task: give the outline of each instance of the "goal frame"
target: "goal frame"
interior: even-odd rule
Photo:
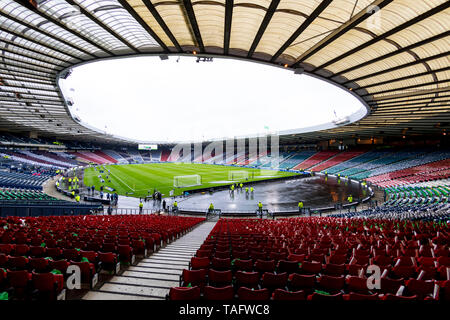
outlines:
[[[249,171],[245,170],[232,170],[228,172],[228,180],[231,181],[245,181],[249,179],[250,178],[250,174]],[[243,177],[238,175],[240,174],[238,173],[244,173]],[[237,175],[238,177],[235,176]]]
[[[183,188],[197,186],[202,185],[202,182],[201,175],[195,174],[197,175],[190,175],[174,176],[173,184],[174,188]],[[187,178],[185,179],[192,178],[196,178],[196,181],[191,183],[180,183],[180,178]]]

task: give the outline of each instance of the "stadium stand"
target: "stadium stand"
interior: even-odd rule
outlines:
[[[383,300],[407,298],[418,300],[439,300],[446,291],[448,259],[449,253],[447,223],[437,224],[430,222],[412,222],[377,218],[373,220],[357,219],[345,220],[327,217],[328,218],[300,218],[282,219],[277,221],[240,219],[220,219],[191,261],[189,269],[183,270],[178,287],[173,287],[167,298],[176,300],[181,297],[177,294],[185,290],[195,288],[196,292],[194,299],[214,300],[222,297],[244,300],[248,298],[312,300],[319,298],[348,300],[359,299],[370,299]],[[381,288],[369,289],[366,284],[366,269],[371,264],[376,264],[382,269]]]
[[[365,152],[361,151],[357,151],[353,152],[351,151],[345,151],[347,152],[342,152],[328,160],[312,167],[311,166],[310,170],[315,171],[322,171],[328,168],[336,166],[343,162],[348,160],[359,156]]]
[[[161,247],[203,220],[203,218],[161,217],[153,215],[151,216],[117,216],[105,218],[100,216],[66,217],[49,217],[27,218],[8,217],[0,219],[0,271],[2,275],[0,279],[1,288],[7,291],[10,295],[10,300],[48,300],[65,299],[64,282],[67,278],[66,270],[71,265],[80,266],[82,283],[89,288],[93,288],[97,284],[99,272],[112,272],[117,273],[120,268],[119,264],[130,264],[136,255],[145,256],[147,252],[155,252]]]
[[[280,160],[280,165],[279,165],[281,169],[292,169],[302,162],[316,153],[315,151],[301,151],[299,152],[294,154],[290,156],[288,156],[281,161]]]
[[[313,170],[314,169],[310,168],[320,163],[322,163],[331,158],[334,158],[338,153],[338,151],[323,151],[315,154],[310,157],[299,164],[292,169],[297,170],[304,170],[309,169]]]
[[[137,295],[125,291],[126,285],[119,282],[120,297],[160,298],[165,289],[170,300],[266,300],[344,301],[349,300],[450,301],[450,224],[449,61],[449,1],[378,0],[268,1],[170,1],[0,0],[0,297],[7,295],[13,300],[53,300],[65,298],[66,269],[72,264],[81,267],[83,284],[92,290],[101,272],[116,274],[118,265],[132,267],[134,257],[157,251],[187,231],[203,227],[204,234],[192,233],[186,243],[169,248],[158,259],[172,259],[173,266],[161,260],[156,268],[146,267],[129,277],[139,289]],[[227,155],[201,157],[190,155],[169,157],[175,142],[163,141],[156,151],[138,150],[138,141],[115,136],[81,121],[75,111],[79,107],[60,84],[79,66],[109,60],[147,56],[166,61],[176,55],[195,60],[199,64],[225,58],[261,63],[295,74],[331,83],[362,104],[359,112],[341,118],[337,107],[329,121],[310,128],[270,128],[279,131],[279,158],[262,151],[257,157],[237,148]],[[252,219],[225,219],[218,213],[203,219],[204,207],[198,212],[203,218],[162,215],[106,215],[97,198],[90,204],[58,199],[61,194],[44,193],[43,186],[67,173],[83,175],[84,166],[94,170],[102,184],[109,175],[108,164],[140,164],[154,162],[192,162],[229,166],[270,169],[273,163],[279,162],[281,171],[311,171],[352,178],[353,182],[306,173],[306,183],[335,180],[346,192],[354,186],[366,196],[368,187],[373,193],[362,206],[350,206],[352,195],[343,211],[335,192],[329,192],[335,205],[329,212],[303,212],[299,203],[295,218],[285,219],[273,215]],[[381,267],[380,287],[368,288],[366,271],[371,264]],[[149,101],[157,107],[148,122],[161,121],[169,131],[177,125],[170,120],[160,118],[157,109],[166,106],[150,97]],[[187,108],[204,99],[201,83],[191,95],[185,94]],[[138,192],[132,182],[122,181],[128,197]],[[214,187],[196,190],[206,198],[212,196]],[[321,317],[326,309],[336,312],[338,308],[318,307],[313,312]],[[153,280],[161,287],[141,295]],[[275,101],[272,112],[287,118],[291,112],[280,112]],[[308,192],[293,190],[295,203]],[[222,94],[233,89],[232,79],[229,86],[217,86]],[[259,188],[245,201],[259,201]],[[192,195],[190,189],[177,199],[181,203]],[[299,106],[306,103],[303,95],[295,91]],[[68,317],[50,307],[46,314]],[[216,182],[219,188],[228,188],[229,180]],[[271,203],[284,194],[275,192],[276,196],[264,199]],[[32,307],[20,309],[14,304],[13,316]],[[396,308],[404,320],[407,307]],[[304,115],[318,106],[312,101]],[[217,104],[212,100],[207,102],[212,112]],[[300,178],[285,183],[293,188]],[[242,111],[246,121],[257,121]],[[197,181],[208,181],[190,171]],[[288,91],[273,87],[280,96]],[[344,308],[347,319],[354,309]],[[62,190],[72,198],[76,191]],[[233,122],[220,124],[233,129]],[[134,308],[123,309],[133,316]],[[111,292],[104,291],[106,297],[115,297]],[[147,70],[146,77],[158,77]],[[428,316],[435,316],[433,304]],[[298,315],[305,311],[295,305]],[[220,122],[217,116],[206,121]],[[126,79],[117,74],[117,82]],[[89,310],[84,316],[94,317]],[[196,129],[204,129],[199,121]],[[159,181],[150,187],[159,188]]]

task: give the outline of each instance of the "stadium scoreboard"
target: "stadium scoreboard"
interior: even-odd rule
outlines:
[[[138,146],[138,150],[156,150],[158,149],[158,145],[154,144],[139,144]]]

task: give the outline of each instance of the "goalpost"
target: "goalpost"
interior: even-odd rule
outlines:
[[[177,188],[187,187],[198,186],[202,184],[201,176],[199,175],[187,175],[183,176],[175,176],[174,179],[173,186]]]
[[[249,179],[250,178],[249,173],[247,170],[232,170],[234,171],[229,171],[228,175],[228,179],[231,181],[245,181]]]

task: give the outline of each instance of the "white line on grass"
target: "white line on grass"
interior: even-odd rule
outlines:
[[[113,176],[119,180],[124,184],[131,190],[133,191],[137,191],[136,190],[132,188],[126,183],[121,179],[110,171],[109,173]]]

